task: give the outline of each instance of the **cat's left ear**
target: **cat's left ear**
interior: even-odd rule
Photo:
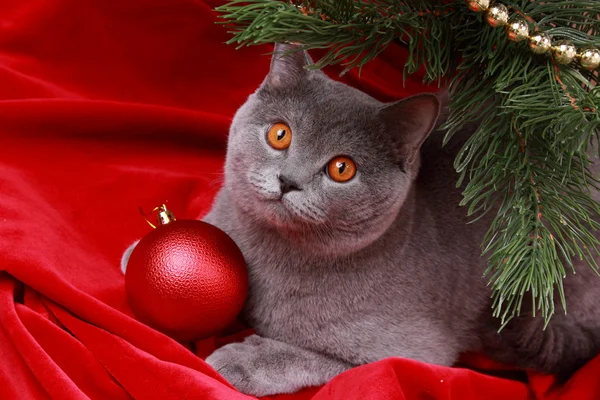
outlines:
[[[413,96],[384,106],[380,111],[380,115],[387,129],[393,136],[396,143],[396,148],[399,157],[408,164],[412,164],[416,157],[423,143],[435,126],[440,112],[440,101],[438,95],[431,93],[426,93]]]
[[[313,62],[309,54],[298,45],[276,43],[274,47],[274,53],[271,60],[270,70],[263,84],[263,87],[277,88],[279,87],[292,86],[299,83],[304,79],[308,79],[311,74],[324,74],[319,70],[309,70],[304,67],[313,64]]]

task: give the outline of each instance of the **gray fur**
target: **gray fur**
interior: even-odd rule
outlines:
[[[241,344],[228,344],[206,359],[242,392],[260,396],[295,391],[302,387],[322,384],[347,368],[395,356],[448,366],[456,362],[460,352],[484,350],[497,360],[547,372],[569,374],[598,352],[600,333],[597,303],[600,299],[599,282],[585,265],[577,266],[578,275],[569,275],[564,283],[570,314],[557,313],[548,329],[542,331],[540,318],[523,315],[498,334],[498,322],[491,317],[490,291],[482,277],[486,262],[480,255],[480,245],[490,220],[467,225],[466,209],[458,207],[461,198],[452,164],[462,138],[458,138],[442,149],[439,136],[422,143],[436,122],[439,104],[435,95],[423,95],[386,105],[355,89],[327,78],[322,72],[304,70],[307,55],[299,51],[285,57],[275,55],[266,81],[236,113],[230,132],[225,169],[225,183],[205,220],[227,232],[241,248],[250,270],[250,291],[242,316],[258,333]],[[346,183],[335,183],[324,173],[327,162],[336,155],[352,156],[358,166],[358,176]],[[281,151],[273,150],[264,139],[270,124],[282,121],[288,123],[293,133],[291,148]],[[281,195],[278,174],[294,181],[301,188]],[[289,48],[279,44],[278,53]]]
[[[126,249],[123,254],[121,258],[120,267],[121,265],[121,270],[125,275],[127,268],[127,264],[128,262],[132,252],[139,242],[139,240],[137,240]]]

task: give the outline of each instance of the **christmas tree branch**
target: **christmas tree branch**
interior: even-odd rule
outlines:
[[[447,81],[451,95],[450,115],[445,125],[446,141],[468,124],[477,123],[477,127],[454,162],[464,191],[463,203],[474,220],[489,212],[496,213],[481,248],[489,257],[488,277],[493,288],[494,312],[505,323],[520,313],[527,294],[531,294],[531,312],[540,311],[547,321],[554,312],[556,293],[566,310],[561,280],[573,266],[574,258],[586,260],[593,269],[598,268],[594,260],[600,244],[595,234],[600,227],[600,208],[589,191],[599,185],[589,171],[591,144],[600,134],[600,94],[598,73],[557,64],[550,56],[532,54],[526,42],[515,43],[508,40],[503,29],[486,26],[483,15],[468,10],[464,0],[382,0],[374,1],[332,0],[291,1],[252,0],[231,2],[217,9],[233,35],[230,43],[248,45],[277,42],[300,42],[305,49],[330,49],[315,68],[340,62],[347,68],[360,67],[375,57],[394,40],[405,43],[410,52],[405,67],[407,75],[423,68],[426,81]],[[540,30],[559,38],[572,40],[576,46],[600,46],[600,2],[579,0],[508,0],[503,2],[513,14],[523,15]]]
[[[593,268],[597,268],[593,255],[598,253],[598,241],[592,232],[600,227],[592,218],[599,215],[600,209],[588,189],[596,183],[587,170],[591,161],[587,153],[589,142],[598,132],[600,98],[594,86],[598,77],[590,73],[587,79],[577,70],[555,66],[550,58],[534,59],[525,46],[507,41],[502,30],[487,29],[484,33],[471,29],[456,39],[455,47],[462,49],[462,61],[451,84],[452,112],[446,125],[447,139],[470,122],[485,116],[457,158],[455,167],[466,182],[463,204],[470,204],[468,211],[471,215],[497,207],[497,212],[484,243],[484,251],[490,255],[487,273],[493,288],[495,314],[506,323],[520,312],[525,293],[532,293],[532,312],[539,310],[548,321],[554,311],[554,296],[557,291],[562,304],[566,310],[561,280],[566,276],[565,266],[572,268],[573,257],[587,260]],[[597,28],[597,20],[585,26]]]
[[[241,1],[236,0],[217,8],[234,36],[227,43],[237,43],[242,46],[278,42],[299,42],[305,44],[307,49],[331,49],[328,53],[316,63],[315,68],[321,68],[326,65],[341,63],[346,67],[343,73],[352,68],[362,66],[374,58],[394,40],[400,38],[413,47],[422,46],[424,52],[419,54],[419,59],[411,60],[408,71],[414,72],[422,65],[427,56],[431,56],[428,74],[433,81],[447,72],[447,66],[450,61],[449,48],[445,55],[440,54],[438,47],[432,47],[431,42],[418,40],[426,30],[440,39],[448,32],[448,26],[434,22],[442,16],[447,16],[451,11],[450,7],[427,8],[423,6],[416,8],[409,7],[408,2],[357,2],[352,0],[308,1],[287,2],[268,0]]]

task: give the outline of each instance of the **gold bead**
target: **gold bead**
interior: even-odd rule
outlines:
[[[486,15],[485,17],[488,24],[493,27],[500,27],[506,25],[508,21],[509,16],[509,12],[506,6],[500,3],[497,3],[492,6],[486,11]]]
[[[576,49],[572,42],[568,40],[561,40],[557,42],[552,46],[552,53],[555,61],[560,64],[567,64],[571,63],[576,56]]]
[[[543,32],[537,32],[529,37],[529,46],[532,52],[536,54],[543,54],[549,51],[552,47],[551,43],[551,39],[549,35]]]
[[[519,42],[528,38],[529,31],[529,27],[527,21],[522,16],[516,15],[511,18],[506,26],[506,30],[508,37],[511,41]]]
[[[584,69],[589,70],[594,70],[600,66],[600,50],[593,48],[589,48],[581,51],[579,55],[579,60],[580,64]]]
[[[488,8],[490,4],[490,0],[467,0],[467,4],[469,8],[473,11],[478,12],[484,11]]]

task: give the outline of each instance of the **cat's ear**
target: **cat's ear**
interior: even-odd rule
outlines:
[[[398,156],[406,163],[411,164],[415,159],[423,143],[435,126],[440,112],[440,101],[437,95],[432,93],[416,95],[387,105],[381,109],[380,114],[387,130],[393,135]]]
[[[319,70],[309,70],[304,67],[314,63],[306,51],[303,51],[299,45],[286,44],[276,43],[274,49],[274,53],[271,60],[270,70],[263,84],[264,87],[268,87],[275,88],[279,87],[292,86],[309,77],[310,74],[324,74]]]

